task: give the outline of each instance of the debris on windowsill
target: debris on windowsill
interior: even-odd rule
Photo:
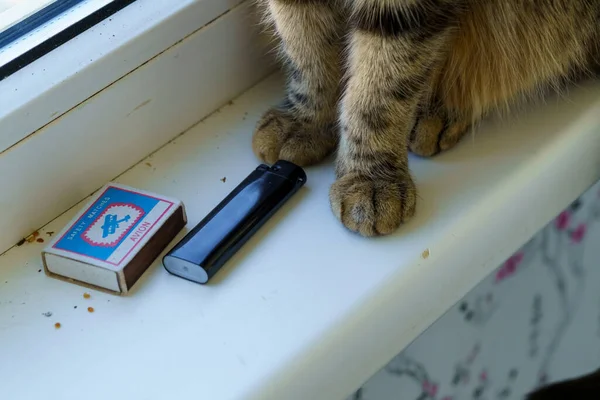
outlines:
[[[31,243],[35,241],[39,236],[39,232],[37,230],[30,235],[25,238],[25,240],[29,243]]]
[[[423,251],[421,256],[422,256],[423,259],[428,259],[430,255],[430,251],[431,250],[427,249]]]

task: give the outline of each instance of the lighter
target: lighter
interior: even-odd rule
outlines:
[[[271,167],[260,165],[170,251],[163,259],[164,268],[172,274],[197,283],[205,283],[220,270],[225,263],[285,202],[303,186],[306,181],[306,175],[302,168],[290,162],[278,161]]]

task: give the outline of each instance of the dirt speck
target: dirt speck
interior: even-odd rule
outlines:
[[[74,309],[77,309],[77,306],[74,306]]]
[[[88,312],[93,313],[95,311],[93,307],[88,307],[87,310]]]
[[[35,240],[39,243],[44,243],[44,239],[42,238],[38,238]]]
[[[152,167],[152,164],[150,162],[146,162],[145,165],[149,167]]]
[[[49,311],[41,314],[46,317],[50,317],[54,314],[53,313]]]
[[[90,299],[91,297],[92,296],[88,293],[84,293],[83,296],[84,299]]]
[[[227,179],[228,178],[224,177],[220,179],[223,183],[225,183]]]
[[[421,257],[424,259],[428,259],[430,255],[430,250],[428,249],[426,249],[422,252]]]
[[[229,101],[227,104],[230,106],[231,106],[235,103],[233,101]]]
[[[26,239],[24,238],[20,240],[20,241],[15,245],[19,247],[22,246],[25,242],[26,244]]]
[[[37,230],[30,235],[25,238],[26,241],[30,243],[34,242],[39,236],[39,232]]]
[[[42,270],[43,269],[38,269],[38,273],[40,273]]]
[[[53,236],[55,232],[53,231],[48,231],[50,232],[46,232],[46,233],[49,237]]]
[[[55,329],[59,329],[61,328],[61,324],[58,322],[54,324]]]

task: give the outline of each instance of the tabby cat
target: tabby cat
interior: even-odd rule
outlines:
[[[420,156],[432,156],[455,145],[475,123],[490,112],[509,107],[520,100],[596,70],[600,62],[600,0],[258,0],[265,12],[266,20],[278,37],[285,66],[289,73],[286,100],[266,113],[257,126],[253,139],[253,148],[258,157],[269,163],[284,159],[306,166],[320,161],[337,149],[336,181],[329,191],[333,213],[348,228],[365,236],[389,234],[414,215],[417,197],[408,164],[408,150]]]

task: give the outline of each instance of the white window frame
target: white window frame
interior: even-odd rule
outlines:
[[[45,224],[93,191],[273,71],[273,61],[266,56],[268,43],[262,41],[251,0],[139,0],[0,82],[0,206],[9,212],[0,214],[0,253],[13,245],[23,236]],[[114,142],[114,151],[108,149],[104,142]]]
[[[0,68],[5,69],[10,62],[18,61],[23,64],[15,68],[26,66],[24,62],[18,58],[42,45],[49,49],[45,52],[69,39],[64,33],[75,35],[81,33],[81,29],[86,29],[96,20],[104,19],[105,15],[99,15],[103,11],[113,13],[136,0],[69,0],[78,2],[74,4],[54,0],[27,0],[19,3],[0,15],[0,31],[15,29],[28,29],[17,36],[8,44],[0,48]],[[32,17],[35,21],[26,21]],[[22,27],[16,26],[23,23]],[[70,33],[75,29],[80,30]]]
[[[116,14],[84,32],[33,63],[23,68],[0,82],[0,137],[0,152],[8,148],[97,92],[229,10],[240,4],[243,0],[172,0],[166,1],[138,0]]]

